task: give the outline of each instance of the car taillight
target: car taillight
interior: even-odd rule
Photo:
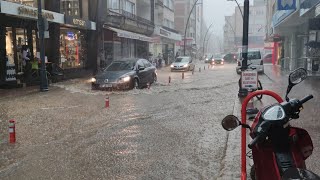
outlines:
[[[262,62],[261,60],[260,65],[263,65],[263,61]]]

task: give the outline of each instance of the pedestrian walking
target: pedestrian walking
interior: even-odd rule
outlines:
[[[161,53],[159,53],[158,58],[158,68],[160,69],[162,66],[162,61],[163,59]]]

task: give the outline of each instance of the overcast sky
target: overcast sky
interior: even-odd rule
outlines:
[[[219,0],[203,0],[204,4],[204,18],[207,25],[208,26],[212,23],[214,23],[213,26],[210,31],[213,30],[213,33],[219,35],[223,35],[224,17],[224,16],[233,14],[237,5],[235,1]],[[243,3],[243,0],[238,0],[239,3],[242,7]]]

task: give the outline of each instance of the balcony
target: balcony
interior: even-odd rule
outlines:
[[[108,11],[108,15],[106,20],[106,24],[115,27],[119,28],[133,32],[140,33],[148,36],[152,34],[154,30],[154,26],[155,27],[153,22],[147,19],[138,16],[129,12],[123,10],[119,10],[109,9]]]

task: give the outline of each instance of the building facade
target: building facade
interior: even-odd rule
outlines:
[[[47,22],[45,45],[45,54],[47,63],[55,63],[64,69],[66,73],[85,69],[92,68],[95,64],[94,60],[87,58],[91,55],[88,49],[89,46],[87,41],[96,29],[96,23],[92,21],[89,15],[90,8],[97,8],[91,6],[88,0],[72,0],[46,1],[42,0],[43,16]],[[0,37],[0,82],[6,83],[6,63],[15,68],[15,75],[24,71],[24,62],[22,58],[22,53],[24,48],[30,49],[30,60],[40,60],[40,51],[37,24],[37,0],[8,0],[6,1],[0,0]]]
[[[153,55],[155,57],[159,55],[160,54],[162,55],[164,59],[166,64],[170,64],[174,59],[175,55],[178,51],[179,48],[176,45],[176,43],[181,41],[182,40],[181,36],[178,31],[175,30],[175,20],[174,15],[175,13],[174,0],[156,0],[155,3],[155,29],[153,35],[153,43],[150,43],[150,51]]]
[[[155,0],[108,0],[106,6],[102,5],[102,7],[107,7],[102,10],[102,12],[99,24],[101,24],[101,30],[98,36],[99,41],[98,48],[101,52],[98,52],[98,66],[102,68],[110,64],[113,60],[126,57],[139,57],[148,58],[149,54],[149,43],[153,42],[151,36],[154,31],[154,8]]]
[[[262,0],[255,0],[251,6],[250,4],[249,13],[249,40],[248,44],[249,48],[259,49],[265,53],[265,44],[266,22],[267,11],[266,10],[266,2]],[[224,37],[224,43],[225,41],[224,52],[237,49],[240,50],[242,46],[243,28],[243,18],[241,12],[243,12],[243,6],[240,6],[241,10],[236,6],[234,14],[231,16],[225,16]],[[234,45],[233,47],[232,42]]]
[[[186,42],[186,54],[193,55],[195,56],[199,49],[200,49],[201,43],[201,35],[203,24],[202,26],[203,20],[203,5],[202,0],[176,0],[174,1],[175,7],[175,26],[179,33],[183,36],[182,40],[179,45],[182,52],[183,50],[184,52],[184,42]],[[189,17],[189,20],[187,28],[186,26],[187,22]],[[185,31],[186,29],[186,37],[184,37]]]
[[[270,12],[272,12],[272,20],[271,27],[269,24],[269,41],[274,43],[273,52],[274,55],[273,60],[274,64],[279,64],[284,69],[289,70],[293,70],[300,66],[305,68],[314,74],[319,74],[320,54],[320,40],[319,36],[320,28],[319,24],[320,20],[319,16],[320,12],[320,0],[301,0],[289,6],[290,8],[283,9],[277,6],[277,1],[273,2],[269,4]]]

